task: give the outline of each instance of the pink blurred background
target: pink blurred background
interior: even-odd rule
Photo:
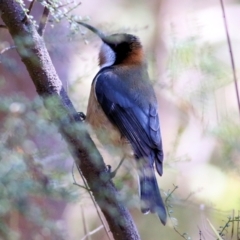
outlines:
[[[83,0],[74,13],[84,18],[89,17],[89,23],[108,33],[125,32],[139,36],[144,46],[150,74],[158,99],[162,134],[165,156],[164,174],[158,180],[162,193],[170,191],[177,185],[178,189],[173,193],[171,203],[173,207],[172,218],[164,228],[155,215],[141,215],[138,204],[128,203],[141,235],[142,239],[178,240],[182,237],[173,230],[173,223],[178,224],[176,227],[182,235],[185,231],[193,239],[201,239],[199,232],[202,231],[202,239],[216,239],[214,232],[208,221],[217,229],[228,216],[240,209],[240,205],[239,146],[240,120],[232,74],[231,65],[221,9],[220,1],[204,0],[161,1],[155,0],[148,1],[108,0],[97,1],[91,0]],[[84,29],[81,30],[87,34],[84,38],[79,34],[69,40],[68,23],[62,22],[52,27],[48,26],[45,36],[46,43],[57,71],[70,97],[78,111],[86,111],[91,82],[98,70],[98,53],[101,41]],[[65,229],[68,240],[82,239],[84,234],[82,211],[83,211],[88,231],[92,231],[101,224],[89,196],[83,191],[79,196],[79,201],[72,203],[58,201],[52,206],[58,214],[51,216]],[[36,98],[36,92],[27,72],[16,52],[13,50],[5,53],[3,57],[12,59],[11,64],[0,64],[0,95],[10,96],[21,93],[30,99]],[[225,8],[232,44],[237,74],[239,78],[240,50],[240,33],[239,29],[240,13],[240,1],[225,0]],[[122,177],[125,185],[120,187],[120,191],[128,193],[132,191],[132,201],[138,202],[136,173],[131,171],[132,163],[125,163],[115,182],[118,182]],[[68,174],[70,183],[72,160],[63,141],[58,137],[49,142],[57,149],[61,149],[67,156],[61,160],[61,167]],[[0,51],[13,43],[5,30],[1,30]],[[105,156],[106,164],[117,165],[117,161],[112,161],[113,157],[100,147],[100,151]],[[88,239],[108,239],[102,229]],[[37,3],[33,10],[33,15],[39,17],[43,8]],[[58,168],[59,161],[48,162],[50,168]],[[48,239],[44,234],[39,234],[33,239]],[[56,151],[52,151],[49,157],[56,156]],[[123,179],[130,172],[133,177]],[[16,223],[21,232],[20,220]],[[40,149],[42,144],[40,138],[39,143]]]

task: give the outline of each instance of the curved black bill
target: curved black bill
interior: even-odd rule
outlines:
[[[103,33],[99,30],[90,25],[86,23],[81,21],[77,21],[77,23],[87,28],[96,34],[104,41],[106,37],[104,33]]]

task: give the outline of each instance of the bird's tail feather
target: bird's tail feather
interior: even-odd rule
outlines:
[[[155,175],[153,167],[147,166],[149,167],[142,168],[140,172],[139,180],[140,184],[140,189],[141,207],[141,211],[146,214],[150,212],[154,213],[158,213],[157,214],[163,225],[165,225],[167,220],[167,216],[165,207],[160,193]]]

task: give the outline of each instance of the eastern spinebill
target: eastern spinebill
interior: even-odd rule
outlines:
[[[164,204],[160,193],[155,175],[154,166],[161,177],[163,173],[163,153],[157,102],[156,97],[148,76],[147,67],[144,57],[143,48],[139,38],[133,35],[125,33],[106,35],[97,29],[83,22],[77,22],[92,31],[100,37],[103,43],[99,55],[99,63],[100,69],[93,80],[87,110],[86,121],[90,124],[100,141],[104,144],[110,143],[116,146],[125,148],[130,145],[138,165],[141,205],[141,211],[144,213],[156,213],[164,225],[166,224],[167,216]],[[104,132],[107,134],[99,134],[99,132]]]

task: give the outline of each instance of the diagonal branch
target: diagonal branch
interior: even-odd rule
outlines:
[[[2,61],[2,55],[8,51],[14,49],[16,49],[16,46],[14,45],[12,46],[10,46],[5,48],[0,51],[0,64]]]
[[[28,19],[24,23],[22,20],[25,15],[18,2],[14,0],[0,0],[0,9],[2,19],[8,28],[16,46],[18,52],[30,75],[38,93],[43,99],[45,106],[49,111],[51,117],[58,127],[60,132],[68,144],[71,153],[75,160],[76,164],[80,169],[90,188],[96,201],[101,209],[109,225],[111,232],[116,240],[136,240],[140,239],[136,227],[128,210],[118,198],[119,194],[111,181],[107,180],[109,174],[106,169],[103,159],[90,137],[83,122],[77,121],[75,117],[77,114],[67,94],[63,88],[62,84],[56,73],[42,38],[37,32],[34,26]]]
[[[0,24],[0,28],[6,29],[8,28],[4,25]]]
[[[223,0],[220,0],[221,6],[223,17],[224,24],[227,40],[230,56],[232,69],[234,82],[235,86],[236,95],[237,99],[237,103],[239,112],[240,115],[240,99],[238,87],[238,83],[236,73],[234,58],[232,48],[231,41],[228,30],[227,22]]]
[[[47,23],[49,16],[50,12],[48,8],[48,7],[45,6],[43,12],[40,22],[38,30],[39,35],[42,36],[43,36]]]
[[[35,4],[36,0],[32,0],[30,4],[27,12],[23,20],[21,20],[25,23],[28,17],[28,16],[31,12],[34,4]]]

